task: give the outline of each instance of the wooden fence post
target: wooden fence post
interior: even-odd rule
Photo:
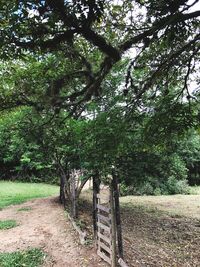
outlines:
[[[112,180],[112,185],[114,193],[115,210],[116,222],[117,231],[118,249],[119,257],[123,259],[123,247],[122,236],[121,221],[120,208],[119,197],[118,180],[117,176],[114,170],[112,172],[113,179]]]
[[[116,267],[117,266],[116,251],[116,221],[115,210],[114,195],[112,183],[111,182],[110,191],[110,199],[111,215],[111,232],[112,252],[111,257],[112,257],[111,261],[112,267]]]
[[[97,194],[99,194],[100,188],[100,181],[98,172],[97,171],[93,177],[93,222],[94,238],[96,242],[97,239]]]

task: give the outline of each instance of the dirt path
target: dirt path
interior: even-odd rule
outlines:
[[[79,240],[70,223],[67,219],[62,208],[55,198],[45,198],[43,199],[38,199],[30,201],[20,205],[11,206],[0,211],[0,220],[9,219],[15,219],[19,225],[17,227],[7,230],[0,231],[0,252],[11,252],[35,247],[42,248],[48,255],[47,259],[45,262],[44,267],[98,267],[108,266],[102,262],[96,254],[94,248],[84,247],[79,244]],[[30,211],[18,211],[18,209],[24,207],[30,207]]]

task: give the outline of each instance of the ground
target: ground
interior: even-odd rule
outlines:
[[[23,204],[11,206],[0,211],[0,220],[15,219],[19,225],[17,227],[7,230],[0,231],[0,252],[12,252],[18,250],[22,250],[30,248],[41,248],[48,256],[45,261],[44,267],[82,267],[86,266],[91,267],[103,266],[108,266],[102,262],[96,254],[93,248],[81,246],[79,243],[78,238],[66,216],[62,206],[58,203],[58,199],[54,197],[48,197],[29,201]]]
[[[124,254],[124,258],[130,267],[200,267],[200,255],[199,251],[200,243],[200,195],[177,195],[173,196],[139,196],[141,197],[131,196],[120,198],[121,206],[122,230],[123,234]],[[91,224],[91,192],[83,192],[81,200],[81,209],[80,216],[83,221],[87,221],[86,226]]]
[[[200,255],[199,251],[200,243],[200,195],[190,195],[186,196],[178,195],[173,196],[140,196],[142,197],[132,196],[120,198],[124,249],[124,257],[129,267],[200,267]],[[68,220],[65,212],[55,196],[35,199],[19,205],[13,205],[0,210],[0,220],[7,220],[11,219],[17,221],[18,226],[14,228],[0,231],[0,252],[12,252],[18,250],[33,248],[41,248],[48,255],[45,260],[43,267],[102,267],[108,265],[100,260],[95,251],[93,245],[84,246],[80,245],[78,237],[74,231],[71,224]],[[92,234],[92,194],[91,189],[83,192],[80,202],[79,220],[78,222],[80,226]]]

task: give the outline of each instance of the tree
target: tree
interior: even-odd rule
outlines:
[[[160,90],[166,95],[171,85],[179,84],[178,97],[186,95],[189,101],[192,96],[188,86],[191,74],[194,74],[198,67],[199,48],[198,43],[200,36],[198,31],[200,11],[193,11],[198,1],[189,2],[185,0],[147,1],[138,0],[132,1],[123,1],[117,4],[113,1],[95,0],[91,1],[79,0],[74,1],[54,0],[41,1],[37,0],[23,1],[13,1],[1,1],[1,18],[2,22],[1,39],[1,58],[22,57],[31,53],[35,54],[39,62],[45,58],[51,53],[64,59],[70,64],[70,70],[66,65],[61,73],[53,78],[46,77],[50,88],[46,94],[52,100],[50,105],[69,109],[72,113],[82,109],[84,103],[95,97],[103,94],[103,88],[102,84],[106,77],[117,63],[129,52],[130,59],[123,87],[125,96],[129,92],[128,100],[132,107],[141,103],[143,95],[149,91],[149,97],[156,96]],[[37,104],[29,100],[29,95],[27,91],[26,84],[22,82],[17,93],[19,97],[18,105]],[[2,97],[4,109],[11,104]],[[50,70],[54,71],[56,66],[49,65]],[[66,86],[72,83],[76,81],[75,86]]]
[[[112,165],[117,166],[124,158],[131,166],[132,155],[146,159],[146,153],[142,153],[144,149],[142,135],[145,128],[147,134],[153,132],[154,142],[157,135],[166,137],[166,133],[170,135],[174,133],[172,125],[176,125],[176,130],[188,128],[188,121],[191,127],[197,116],[192,107],[198,96],[198,92],[194,94],[188,83],[194,78],[198,69],[199,51],[198,42],[200,38],[198,31],[200,11],[195,11],[198,1],[175,0],[161,1],[139,0],[125,1],[85,0],[68,1],[64,0],[31,0],[7,1],[0,2],[0,13],[2,24],[0,40],[1,72],[0,94],[1,110],[23,106],[30,106],[34,108],[40,121],[46,125],[42,138],[46,145],[49,155],[48,160],[60,166],[60,173],[64,174],[69,169],[81,167],[77,158],[81,157],[84,169],[91,171],[98,166],[105,174],[109,173]],[[30,158],[25,153],[22,159],[25,164],[31,166],[32,162],[28,162]],[[34,120],[35,128],[39,131],[44,128]],[[29,148],[26,141],[24,147],[30,153]],[[29,132],[31,137],[28,142],[32,141],[33,132]],[[134,150],[133,154],[128,153],[130,148]],[[166,125],[162,123],[165,116]],[[156,159],[160,155],[154,155]]]

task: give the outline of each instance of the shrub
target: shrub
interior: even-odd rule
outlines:
[[[121,183],[120,188],[120,193],[122,196],[131,195],[153,195],[157,196],[162,195],[185,194],[189,194],[190,193],[190,189],[187,180],[177,180],[174,176],[170,176],[167,180],[164,180],[160,181],[155,178],[149,176],[149,180],[144,182],[141,184],[137,186],[131,185],[127,186],[125,183]]]
[[[167,181],[166,186],[166,187],[168,194],[189,194],[189,188],[187,180],[183,179],[185,180],[177,180],[174,176],[170,176]]]
[[[148,180],[147,182],[146,182],[139,188],[137,189],[139,190],[137,190],[139,194],[144,195],[153,195],[154,189],[152,185]]]
[[[158,196],[162,195],[162,192],[160,188],[159,187],[155,188],[155,189],[153,193],[153,195]]]

